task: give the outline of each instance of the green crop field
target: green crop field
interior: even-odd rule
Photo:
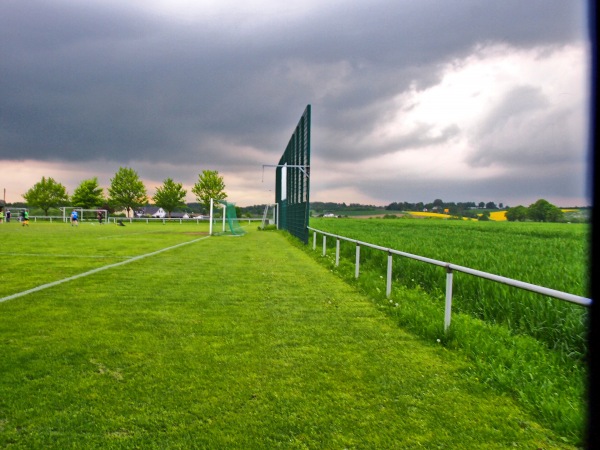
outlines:
[[[460,265],[581,296],[587,295],[589,250],[588,236],[589,226],[585,224],[572,224],[444,221],[434,220],[337,220],[313,219],[310,224],[314,228],[381,246]],[[459,312],[464,312],[493,323],[509,324],[512,330],[529,334],[572,357],[583,359],[586,352],[587,336],[587,310],[577,305],[548,298],[464,274],[455,274],[453,307]],[[441,292],[445,285],[445,272],[443,268],[398,257],[395,281],[410,288],[418,286],[430,292]],[[364,248],[360,253],[366,267],[385,270],[388,256],[383,252]],[[355,246],[351,243],[342,243],[342,252],[348,261],[354,261]],[[329,246],[333,247],[336,243],[330,239]]]
[[[574,448],[582,444],[585,416],[584,371],[575,357],[569,372],[563,360],[530,336],[514,336],[499,324],[491,326],[460,313],[453,319],[454,335],[448,338],[439,333],[438,316],[427,317],[428,303],[436,301],[425,289],[395,287],[393,304],[369,293],[367,287],[343,281],[334,270],[315,261],[315,253],[280,232],[259,232],[251,225],[244,237],[207,237],[207,224],[128,224],[124,227],[84,223],[77,227],[59,223],[32,223],[29,228],[13,223],[0,225],[0,448],[15,448]],[[412,331],[411,323],[430,320],[432,336]],[[400,313],[402,301],[418,307],[412,322]],[[517,391],[502,381],[523,375],[521,370],[529,370],[527,383],[516,383]],[[380,276],[364,274],[376,293]],[[486,350],[478,360],[464,348]]]

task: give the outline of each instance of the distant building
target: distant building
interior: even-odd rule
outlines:
[[[139,218],[144,217],[163,218],[167,216],[167,214],[162,208],[154,206],[145,206],[135,211],[135,216]]]
[[[135,216],[139,218],[143,217],[160,218],[169,218],[169,214],[162,207],[152,206],[146,206],[139,209],[135,212]],[[190,217],[188,213],[184,212],[171,212],[170,218],[178,218],[187,219]]]

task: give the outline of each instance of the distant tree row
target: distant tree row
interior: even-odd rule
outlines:
[[[434,201],[429,203],[419,202],[415,203],[403,202],[394,202],[385,207],[386,210],[395,211],[430,211],[447,212],[452,215],[468,217],[477,215],[478,214],[472,210],[481,209],[493,210],[498,209],[503,209],[504,207],[503,203],[499,203],[499,205],[493,202],[481,202],[477,203],[473,202],[445,202],[440,199],[435,199]]]
[[[564,220],[564,214],[562,210],[544,199],[539,199],[528,207],[525,207],[521,205],[511,208],[506,211],[506,217],[508,221],[521,221],[550,222],[559,222]]]
[[[103,188],[99,186],[97,177],[83,180],[69,197],[65,186],[50,177],[44,177],[30,189],[22,195],[28,206],[39,207],[47,216],[49,209],[64,206],[71,206],[86,209],[106,209],[112,211],[125,209],[128,217],[131,211],[148,204],[149,200],[146,188],[136,171],[130,168],[121,167],[110,181],[110,185],[107,190],[109,196],[105,198]],[[219,175],[217,171],[204,170],[199,175],[198,180],[191,190],[205,210],[209,209],[210,199],[223,200],[227,198],[223,177]],[[170,218],[172,212],[178,208],[186,206],[185,199],[187,192],[181,183],[177,183],[171,178],[166,178],[161,186],[157,187],[152,199],[155,205],[164,209]]]
[[[345,204],[347,203],[319,202],[311,202],[310,205],[312,210],[319,211],[359,211],[373,209],[379,209],[382,207],[371,205],[366,205],[355,203]]]

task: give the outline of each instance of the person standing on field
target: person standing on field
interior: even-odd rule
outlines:
[[[0,223],[2,223],[4,218],[4,213],[3,209],[0,209]]]
[[[7,223],[10,222],[11,214],[10,210],[7,210],[6,213],[6,221]]]
[[[27,210],[23,210],[21,214],[22,218],[22,226],[29,226],[29,213]]]
[[[103,212],[102,211],[98,211],[97,214],[97,216],[99,224],[102,224],[103,214]]]
[[[78,212],[75,210],[73,210],[71,214],[71,225],[74,226],[78,226]]]

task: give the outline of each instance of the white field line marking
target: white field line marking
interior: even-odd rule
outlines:
[[[54,254],[32,253],[18,253],[0,252],[0,255],[11,256],[39,257],[52,258],[83,258],[104,259],[108,258],[121,259],[130,259],[130,256],[101,255],[84,255],[62,254]]]
[[[173,249],[187,245],[209,238],[211,236],[204,236],[204,237],[165,248],[145,254],[133,257],[127,260],[93,269],[89,271],[63,279],[35,287],[31,289],[7,296],[0,299],[0,303],[17,298],[52,287],[90,275],[109,269],[123,265],[165,252]]]
[[[119,238],[128,237],[133,235],[137,235],[154,234],[161,233],[164,231],[160,230],[151,230],[153,231],[141,232],[132,233],[118,234],[111,235],[105,236],[101,236],[97,238],[99,239],[106,239]]]

